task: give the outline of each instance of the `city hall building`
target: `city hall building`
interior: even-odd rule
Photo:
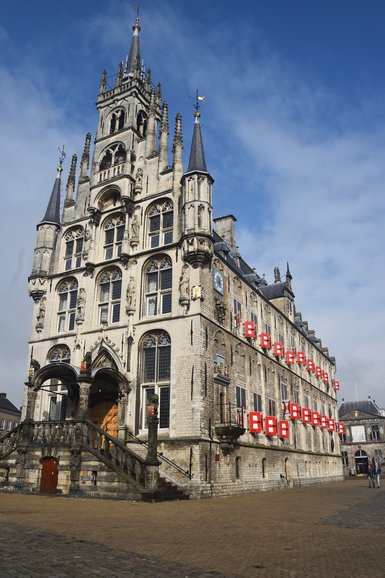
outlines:
[[[197,96],[188,166],[183,165],[182,119],[179,113],[170,129],[168,104],[141,65],[139,38],[140,26],[137,18],[126,63],[119,64],[114,86],[108,86],[106,72],[102,74],[97,99],[98,123],[91,151],[91,134],[87,134],[80,164],[73,155],[66,186],[63,211],[61,205],[62,158],[44,216],[38,226],[29,290],[34,306],[22,423],[0,440],[0,469],[8,468],[1,484],[3,490],[136,498],[209,497],[343,479],[336,401],[335,359],[296,309],[289,265],[282,276],[277,266],[270,284],[242,259],[237,246],[234,215],[213,216],[213,178],[206,163]],[[157,454],[149,440],[149,423],[157,422]]]

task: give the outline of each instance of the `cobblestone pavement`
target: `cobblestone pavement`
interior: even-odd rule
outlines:
[[[339,483],[295,490],[253,494],[220,499],[149,504],[122,501],[0,494],[1,539],[0,544],[0,578],[116,578],[236,578],[385,578],[385,489],[367,489],[366,480],[357,479]]]

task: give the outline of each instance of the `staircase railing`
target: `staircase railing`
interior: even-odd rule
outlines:
[[[172,460],[168,458],[161,452],[157,452],[157,457],[162,461],[166,463],[170,466],[189,479],[193,479],[192,478],[194,474],[189,470],[185,470],[180,466]],[[148,444],[130,432],[126,432],[128,436],[136,441],[136,442],[144,447],[148,448]]]

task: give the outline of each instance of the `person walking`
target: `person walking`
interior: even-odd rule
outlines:
[[[376,487],[379,488],[380,488],[381,473],[381,469],[379,460],[377,458],[374,463],[374,472],[373,470],[374,477],[373,475],[374,478],[373,485],[375,480],[376,483]]]
[[[369,488],[373,488],[375,487],[374,474],[374,470],[371,464],[368,464],[367,476],[368,482],[368,486]]]

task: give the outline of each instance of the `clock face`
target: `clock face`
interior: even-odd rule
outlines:
[[[214,285],[214,289],[218,292],[223,295],[223,288],[224,286],[222,273],[218,270],[214,269],[213,278]]]

